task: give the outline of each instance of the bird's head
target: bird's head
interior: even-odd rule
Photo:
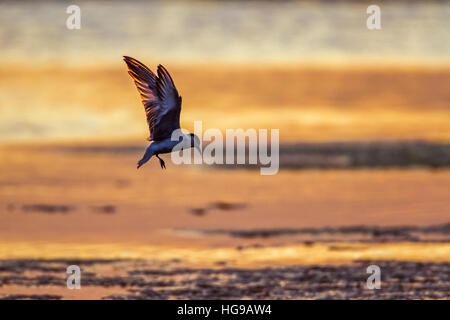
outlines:
[[[200,153],[200,154],[202,153],[200,147],[200,140],[198,136],[192,133],[189,134],[191,140],[190,142],[192,147],[196,148]]]

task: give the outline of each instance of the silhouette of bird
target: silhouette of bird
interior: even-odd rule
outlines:
[[[200,139],[194,134],[182,134],[178,141],[171,141],[172,134],[175,130],[180,129],[180,116],[182,100],[169,73],[162,65],[158,65],[157,70],[157,75],[152,72],[147,66],[135,59],[124,55],[124,60],[128,67],[128,72],[133,79],[140,94],[142,99],[150,132],[149,141],[153,141],[147,148],[142,158],[138,163],[137,167],[138,169],[155,155],[159,159],[162,170],[166,168],[164,162],[159,156],[159,154],[170,153],[177,144],[183,141],[186,142],[183,148],[187,148],[196,147],[200,152]]]

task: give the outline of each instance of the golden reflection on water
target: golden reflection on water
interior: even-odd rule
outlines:
[[[182,127],[192,131],[194,121],[203,120],[203,129],[217,128],[223,131],[228,128],[269,128],[280,129],[280,141],[380,140],[387,139],[422,139],[444,141],[450,140],[449,111],[448,107],[450,75],[449,68],[381,68],[344,69],[297,67],[241,67],[205,66],[195,67],[167,65],[183,98]],[[31,68],[0,66],[0,85],[2,89],[0,103],[0,140],[41,140],[66,138],[115,139],[134,138],[145,139],[148,135],[143,108],[138,94],[123,65],[118,64],[115,68],[74,68],[45,65]]]
[[[68,243],[64,244],[46,243],[19,243],[2,244],[0,251],[0,259],[65,259],[147,259],[157,262],[172,261],[177,258],[183,261],[183,265],[199,267],[212,266],[225,262],[227,266],[248,267],[259,267],[281,265],[290,265],[348,263],[357,260],[387,260],[410,261],[450,262],[450,243],[398,243],[376,244],[358,244],[340,243],[305,245],[294,245],[275,247],[247,248],[243,250],[226,247],[210,249],[204,248],[181,248],[162,246],[151,246],[139,244],[80,244]]]

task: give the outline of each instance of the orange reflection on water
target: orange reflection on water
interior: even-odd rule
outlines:
[[[450,118],[449,99],[450,70],[446,68],[341,68],[275,67],[199,66],[193,67],[167,65],[183,98],[182,127],[192,130],[194,120],[203,120],[203,128],[279,128],[282,141],[309,141],[395,139],[422,139],[446,141],[450,140]],[[143,108],[138,94],[123,65],[115,67],[70,67],[42,66],[29,68],[21,67],[0,67],[0,85],[3,94],[0,103],[0,140],[12,140],[72,138],[145,138],[148,134]]]

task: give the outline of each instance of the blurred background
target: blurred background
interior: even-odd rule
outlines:
[[[115,258],[151,259],[200,266],[217,264],[254,267],[301,264],[348,263],[358,259],[449,262],[450,172],[450,2],[446,1],[225,1],[1,1],[0,6],[0,238],[0,259]],[[136,172],[136,165],[147,145],[148,130],[140,98],[121,56],[132,56],[154,70],[161,63],[169,70],[183,99],[181,126],[192,131],[194,121],[202,119],[204,128],[280,129],[280,172],[274,176],[261,176],[255,167],[174,166],[166,154],[167,170],[162,171],[154,159]],[[373,3],[381,7],[381,30],[368,30],[366,8]],[[81,8],[81,30],[66,28],[67,6],[74,4]],[[0,286],[0,295],[30,293],[22,282]],[[329,243],[348,243],[344,249],[332,250]],[[89,297],[98,298],[107,294],[93,290]]]
[[[202,119],[206,126],[221,128],[230,127],[280,127],[283,140],[308,140],[419,139],[445,140],[450,137],[448,122],[449,81],[448,76],[450,37],[449,7],[446,1],[392,1],[380,2],[382,30],[369,30],[366,26],[368,2],[354,1],[168,1],[93,1],[79,2],[81,13],[81,29],[66,29],[67,7],[73,3],[64,1],[11,1],[1,2],[0,18],[1,24],[1,141],[72,138],[136,138],[147,134],[137,96],[126,74],[122,56],[130,55],[154,68],[160,63],[169,68],[184,99],[183,125],[189,129],[194,119]]]

